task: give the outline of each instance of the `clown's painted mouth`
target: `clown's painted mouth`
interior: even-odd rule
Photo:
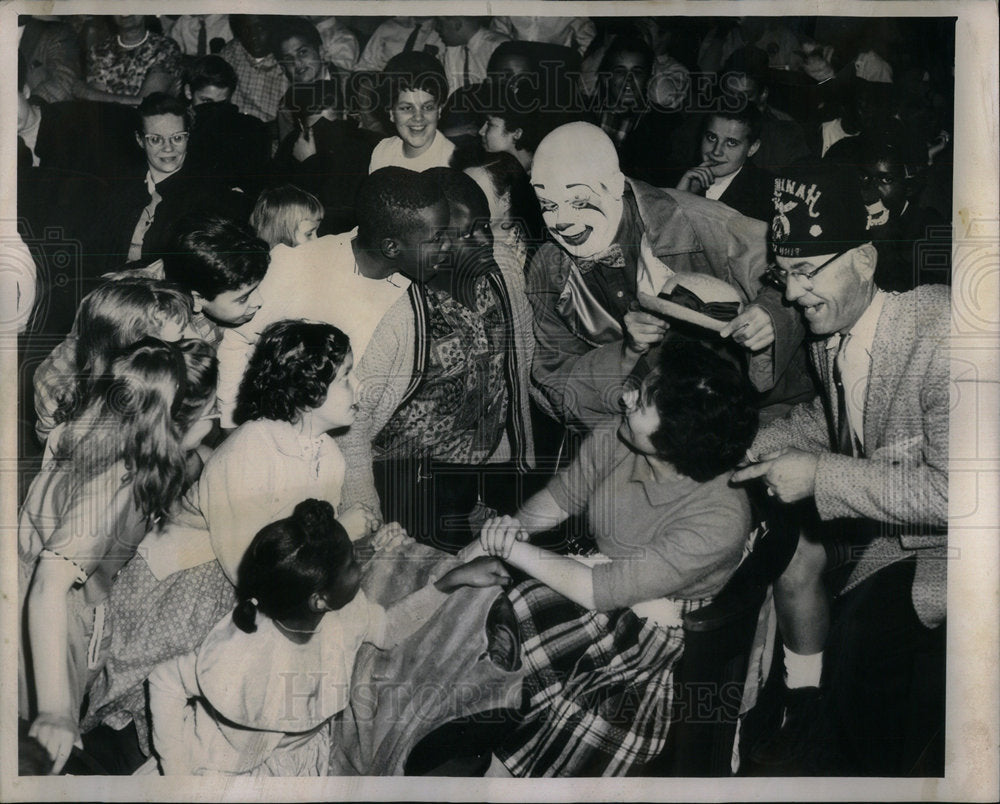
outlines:
[[[576,247],[581,245],[588,240],[593,231],[592,227],[587,226],[580,234],[570,236],[563,233],[559,235],[563,241],[572,246]]]

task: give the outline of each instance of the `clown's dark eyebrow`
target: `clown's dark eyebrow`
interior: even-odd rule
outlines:
[[[584,183],[575,183],[566,185],[567,188],[584,187],[592,192],[595,192],[591,186]]]

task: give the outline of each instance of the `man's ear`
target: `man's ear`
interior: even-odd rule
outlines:
[[[858,247],[855,252],[854,267],[863,281],[871,281],[874,275],[878,259],[878,255],[877,251],[872,243],[868,242]]]
[[[748,150],[747,155],[747,160],[753,157],[759,149],[762,142],[758,139],[752,144]]]
[[[184,93],[185,97],[189,100],[192,100],[192,93],[189,85],[185,85],[184,88]]]
[[[394,260],[400,256],[400,246],[398,242],[395,238],[387,237],[380,242],[380,252],[384,258]]]
[[[192,298],[193,302],[192,308],[194,313],[199,313],[203,308],[205,299],[199,292],[195,291],[191,291]]]
[[[621,171],[617,171],[611,175],[605,185],[609,192],[613,195],[616,200],[620,200],[624,196],[625,180],[625,176]]]

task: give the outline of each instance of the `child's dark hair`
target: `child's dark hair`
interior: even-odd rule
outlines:
[[[325,400],[330,384],[334,380],[350,349],[349,338],[333,325],[295,320],[284,320],[270,325],[262,334],[251,357],[240,385],[234,417],[236,423],[262,419],[291,422],[297,421],[301,412],[320,406]]]
[[[419,216],[420,211],[441,202],[443,196],[435,180],[429,176],[397,166],[388,166],[375,171],[366,178],[359,188],[355,204],[358,221],[358,242],[368,249],[376,249],[384,238],[404,236],[423,224]]]
[[[290,38],[297,37],[322,54],[322,38],[315,25],[307,19],[297,16],[284,16],[274,19],[270,37],[271,48],[276,57],[281,58],[281,45]]]
[[[163,258],[165,278],[190,292],[196,292],[210,302],[222,292],[235,290],[260,281],[268,268],[270,256],[268,243],[256,236],[249,226],[221,216],[198,213],[188,213],[173,226],[173,246]]]
[[[475,181],[461,170],[449,167],[433,167],[424,171],[424,175],[428,176],[434,180],[449,203],[459,203],[466,207],[474,217],[484,217],[489,218],[489,203],[483,191]]]
[[[192,93],[209,86],[222,88],[228,90],[230,95],[236,90],[238,79],[234,69],[223,57],[216,55],[207,55],[194,60],[185,73],[185,84]]]
[[[351,542],[345,530],[336,519],[330,502],[308,499],[298,504],[290,517],[267,525],[257,533],[243,557],[238,568],[236,590],[237,604],[233,612],[233,621],[243,632],[252,633],[256,631],[256,611],[260,611],[273,620],[292,618],[306,614],[309,598],[316,593],[322,594],[333,588],[343,570],[349,565],[352,554]]]
[[[686,339],[666,340],[660,348],[656,364],[644,387],[643,405],[655,404],[661,424],[649,438],[659,457],[671,463],[677,471],[699,482],[705,482],[736,467],[753,441],[758,425],[758,415],[749,383],[740,367],[738,360],[731,357],[724,347],[712,348],[705,343]]]

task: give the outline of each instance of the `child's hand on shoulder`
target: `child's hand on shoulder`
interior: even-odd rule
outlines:
[[[482,556],[453,569],[440,578],[435,585],[440,591],[449,593],[462,586],[476,587],[505,586],[510,582],[511,578],[501,560],[487,556]]]

